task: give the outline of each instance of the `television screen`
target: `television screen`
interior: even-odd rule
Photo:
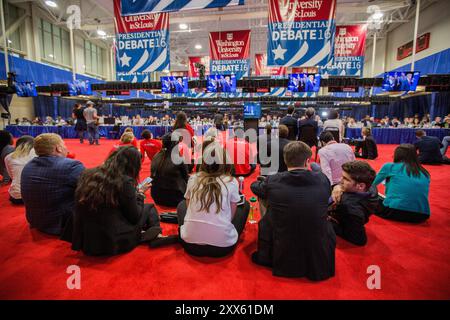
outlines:
[[[254,102],[250,102],[248,103],[244,103],[244,119],[260,119],[261,117],[261,104],[259,103]]]
[[[30,97],[37,96],[36,86],[35,86],[34,82],[16,82],[15,86],[16,92],[16,94],[20,97]]]
[[[420,72],[385,72],[383,82],[382,89],[386,91],[415,91],[420,77]]]
[[[187,93],[188,91],[188,79],[187,77],[177,76],[161,76],[162,93]]]
[[[207,91],[210,92],[236,92],[236,80],[235,75],[209,75],[208,78],[207,87]]]
[[[82,95],[91,95],[92,93],[91,84],[89,80],[75,80],[68,83],[69,89],[69,95],[73,96]]]
[[[300,74],[290,74],[289,77],[288,90],[294,92],[318,92],[320,88],[320,74],[306,73],[302,73]]]

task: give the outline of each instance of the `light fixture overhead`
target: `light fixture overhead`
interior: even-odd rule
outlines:
[[[202,49],[202,45],[200,44],[196,44],[195,47],[195,49],[199,50]]]
[[[11,44],[13,42],[9,39],[7,40],[8,44]]]
[[[48,57],[53,58],[54,58],[54,55],[53,54],[49,54]]]
[[[104,30],[98,29],[97,32],[98,35],[103,37],[106,36],[106,32]]]
[[[377,12],[375,13],[370,17],[374,20],[379,20],[383,17],[383,13],[381,12]]]
[[[179,25],[179,29],[184,30],[188,29],[188,25],[184,23],[180,23]]]
[[[45,3],[46,5],[50,7],[55,8],[57,7],[57,3],[53,1],[49,0],[46,0]]]

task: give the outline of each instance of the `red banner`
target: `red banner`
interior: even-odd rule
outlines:
[[[189,69],[188,76],[194,78],[199,78],[199,72],[198,68],[195,67],[196,62],[205,66],[205,74],[209,73],[209,65],[210,61],[208,56],[203,56],[205,57],[189,57]]]
[[[324,0],[269,0],[269,6],[270,10],[269,15],[271,16],[268,20],[274,22],[293,21],[318,21],[333,20],[334,16],[336,1]]]
[[[286,67],[268,67],[267,64],[267,54],[255,54],[255,75],[257,76],[264,75],[277,76],[281,76],[286,74]]]
[[[168,29],[169,13],[140,14],[136,15],[125,16],[121,16],[121,0],[114,0],[114,10],[116,25],[117,33],[125,33],[145,31],[159,30],[164,29]]]
[[[335,56],[347,56],[345,57],[354,56],[364,56],[367,25],[349,25],[345,26],[336,26],[335,49]]]
[[[294,67],[291,69],[291,73],[295,74],[308,73],[318,73],[318,68],[316,67]]]
[[[239,31],[231,31],[215,32],[211,32],[209,37],[210,41],[210,58],[213,60],[224,60],[245,59],[249,59],[250,45],[250,30],[241,30]]]
[[[410,41],[410,42],[402,46],[397,49],[397,60],[401,60],[412,55],[413,41]],[[417,38],[416,47],[416,53],[417,53],[426,49],[429,48],[430,37],[430,33],[425,33],[427,34],[422,35]]]

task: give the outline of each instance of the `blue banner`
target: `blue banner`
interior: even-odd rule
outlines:
[[[332,63],[324,68],[322,73],[334,76],[362,76],[362,72],[364,64],[364,56],[338,56],[340,57],[335,56]]]
[[[122,15],[130,15],[146,13],[167,12],[195,9],[205,9],[239,5],[243,5],[245,0],[173,0],[121,0],[121,11]]]
[[[311,0],[293,1],[269,0],[268,46],[267,52],[268,60],[267,65],[271,67],[276,66],[325,66],[332,59],[334,52],[335,18],[334,17],[336,0]]]
[[[214,75],[215,74],[222,74],[220,75],[229,74],[235,74],[236,80],[240,80],[241,78],[249,76],[250,64],[250,59],[236,59],[234,60],[211,60],[210,65],[210,74]]]

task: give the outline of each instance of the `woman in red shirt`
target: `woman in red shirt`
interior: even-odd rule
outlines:
[[[116,145],[113,146],[108,155],[112,154],[115,151],[119,148],[123,146],[134,146],[133,141],[135,138],[132,132],[124,132],[121,137],[120,139],[120,143]]]
[[[133,135],[133,139],[131,143],[136,149],[139,149],[138,145],[138,141],[134,135],[133,129],[131,127],[127,127],[124,131],[124,133],[131,133]]]

